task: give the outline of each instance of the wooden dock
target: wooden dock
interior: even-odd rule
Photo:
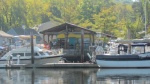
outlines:
[[[43,65],[35,64],[29,64],[31,65],[23,64],[13,64],[9,65],[5,64],[0,64],[0,68],[12,69],[15,68],[98,68],[100,67],[96,64],[88,63],[49,63],[45,64],[41,64]]]

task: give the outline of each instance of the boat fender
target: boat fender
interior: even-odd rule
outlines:
[[[17,64],[20,64],[20,55],[17,55]]]

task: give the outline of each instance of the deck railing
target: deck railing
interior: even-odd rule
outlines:
[[[81,49],[76,50],[78,49],[64,49],[63,52],[64,53],[68,56],[79,56],[83,53],[81,53]],[[86,54],[90,51],[88,50],[84,50],[84,55],[88,55]]]

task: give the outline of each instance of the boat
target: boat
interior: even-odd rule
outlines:
[[[148,52],[149,48],[149,44],[147,43],[133,43],[131,46],[131,52],[132,50],[131,54],[114,54],[116,55],[108,54],[96,55],[96,63],[97,63],[99,67],[112,68],[136,68],[140,67],[138,68],[150,67],[150,52]],[[123,47],[122,49],[121,47],[121,51],[124,51]],[[129,50],[124,50],[127,51]]]
[[[8,64],[6,63],[11,62],[13,64],[32,64],[33,62],[31,60],[33,57],[34,59],[34,64],[38,64],[53,63],[58,63],[61,59],[63,55],[62,51],[60,54],[60,52],[58,53],[47,53],[49,52],[42,49],[37,46],[34,46],[33,49],[34,51],[33,56],[32,58],[31,49],[31,45],[30,47],[28,46],[23,46],[25,47],[15,48],[17,49],[12,49],[12,50],[8,52],[0,58],[0,64]]]

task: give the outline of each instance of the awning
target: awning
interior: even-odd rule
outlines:
[[[70,38],[81,38],[81,34],[74,34],[70,33],[68,36]],[[58,33],[57,38],[65,38],[65,34],[59,34]],[[90,36],[88,35],[84,35],[84,38],[90,38]]]
[[[13,36],[21,39],[30,39],[32,37],[29,35],[19,35],[17,36]],[[33,36],[34,40],[36,37],[37,36]]]
[[[132,39],[126,40],[128,39],[124,40],[117,40],[116,42],[125,44],[132,43],[150,43],[150,39]]]
[[[5,33],[4,31],[0,31],[0,36],[8,38],[13,38],[15,36]]]

